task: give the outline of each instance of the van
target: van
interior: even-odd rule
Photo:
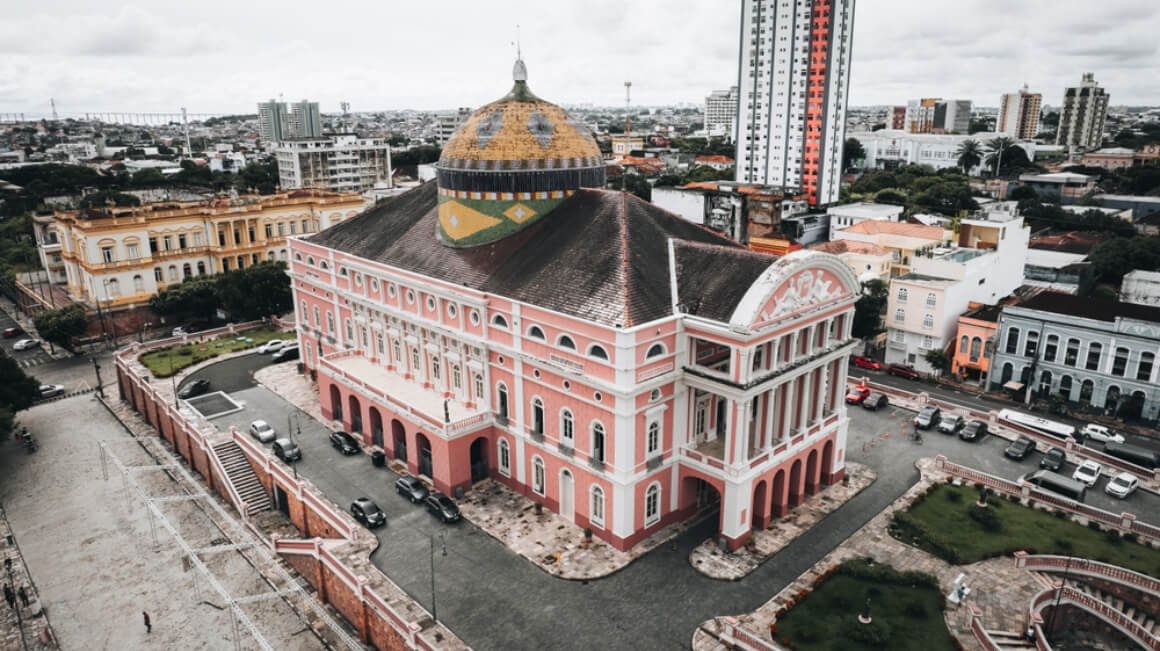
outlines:
[[[1087,486],[1080,482],[1048,470],[1038,470],[1023,477],[1024,481],[1039,488],[1059,494],[1079,502],[1083,502],[1086,494]]]
[[[1130,444],[1109,442],[1105,444],[1104,452],[1109,455],[1139,466],[1153,469],[1160,465],[1160,454],[1151,450]]]

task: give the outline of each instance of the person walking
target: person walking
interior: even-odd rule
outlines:
[[[145,628],[146,626],[147,633],[151,633],[151,621],[149,613],[145,611],[142,612],[144,623]]]
[[[21,602],[24,607],[27,607],[29,604],[29,598],[24,586],[22,584],[17,590],[17,595]]]
[[[7,602],[10,608],[15,608],[15,594],[11,587],[11,585],[6,583],[4,586],[4,595]]]

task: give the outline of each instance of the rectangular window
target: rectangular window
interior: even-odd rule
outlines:
[[[140,257],[139,252],[139,248],[137,244],[130,244],[126,246],[128,259],[136,259]]]
[[[248,242],[252,243],[256,241],[255,232],[254,228],[251,225],[248,229]]]
[[[187,248],[187,238],[185,234],[178,234],[178,248],[183,249]]]
[[[1125,375],[1128,360],[1129,352],[1127,348],[1120,347],[1116,349],[1115,354],[1112,371],[1112,374],[1121,377]]]
[[[936,307],[937,301],[937,297],[935,293],[928,293],[926,299],[926,306],[932,308]]]
[[[199,231],[193,233],[193,246],[198,247],[202,246],[202,233]]]
[[[115,261],[114,247],[102,247],[101,250],[102,254],[102,258],[105,263],[111,263]]]
[[[233,231],[233,240],[235,245],[241,245],[241,232],[238,228]]]
[[[266,225],[265,223],[265,235],[267,239],[271,238],[272,236],[272,225],[267,223]]]
[[[226,247],[226,235],[225,231],[218,231],[219,239],[219,246]]]
[[[285,235],[285,224],[283,223],[278,223],[277,226],[277,232],[279,237],[281,237]]]
[[[1140,381],[1149,381],[1151,376],[1155,357],[1153,353],[1147,352],[1142,352],[1138,368],[1136,378]]]
[[[296,222],[290,222],[290,234],[293,235],[297,233],[296,226]]]
[[[172,250],[172,236],[164,236],[163,241],[163,250],[168,251]]]
[[[1086,370],[1098,370],[1102,351],[1102,345],[1097,343],[1090,344],[1087,358],[1085,366]],[[1071,356],[1071,348],[1073,340],[1069,340],[1068,345],[1069,349],[1068,352],[1070,358]],[[1068,364],[1074,366],[1074,360]],[[1078,347],[1078,342],[1075,343]]]
[[[305,233],[309,232],[309,225],[308,220],[303,219],[301,223],[302,232]]]
[[[933,314],[925,313],[923,320],[923,329],[932,329],[934,326],[934,319]]]
[[[156,238],[149,238],[149,247],[151,255],[157,253],[157,242]]]

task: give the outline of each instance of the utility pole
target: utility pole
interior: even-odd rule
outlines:
[[[190,140],[188,119],[187,115],[187,111],[185,107],[181,107],[181,112],[184,128],[184,132],[186,144],[186,158],[192,158],[192,150]]]
[[[626,158],[630,153],[631,131],[631,110],[630,93],[632,81],[625,81],[624,83],[626,94],[626,112],[625,116],[624,153]],[[622,164],[622,179],[621,187],[623,192],[626,188],[626,181],[627,171],[626,167]]]

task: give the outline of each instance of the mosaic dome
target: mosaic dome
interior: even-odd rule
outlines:
[[[447,142],[436,165],[439,194],[439,234],[445,245],[462,247],[486,244],[508,236],[533,224],[581,187],[604,187],[605,169],[600,150],[590,131],[558,106],[536,97],[527,86],[525,64],[518,59],[513,70],[514,86],[506,96],[475,111]]]

